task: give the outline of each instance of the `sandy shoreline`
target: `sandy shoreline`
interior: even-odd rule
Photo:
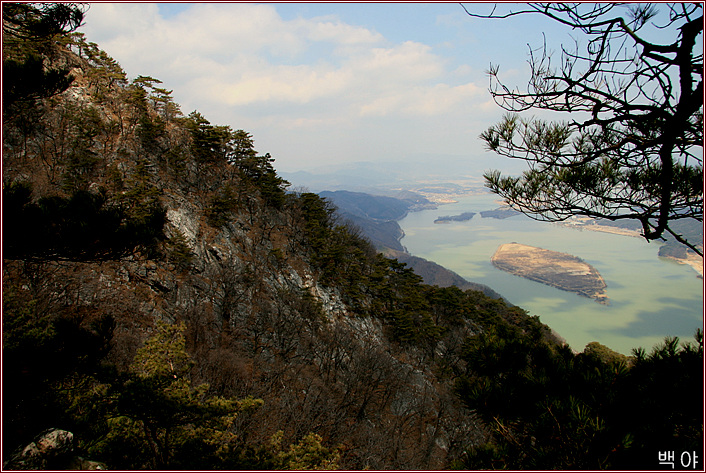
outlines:
[[[596,224],[573,224],[563,222],[565,223],[559,223],[559,225],[578,230],[586,230],[607,233],[615,234],[625,236],[643,238],[639,230],[632,230],[609,226]]]
[[[704,271],[703,273],[704,266],[703,259],[699,256],[695,254],[688,253],[686,258],[679,258],[664,256],[662,258],[668,259],[676,262],[680,264],[684,264],[692,267],[698,274],[703,279]]]
[[[578,225],[569,223],[559,223],[560,225],[579,230],[585,230],[601,232],[633,237],[643,238],[639,230],[631,230],[596,224],[582,224]],[[687,258],[677,258],[669,256],[661,257],[678,263],[687,265],[693,268],[699,276],[703,278],[704,270],[704,265],[703,258],[693,253],[687,253]]]

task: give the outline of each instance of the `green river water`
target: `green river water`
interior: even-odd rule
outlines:
[[[592,340],[628,355],[635,346],[649,349],[667,336],[677,336],[684,341],[692,341],[696,328],[703,327],[703,281],[691,267],[658,257],[659,245],[638,238],[591,231],[583,231],[543,222],[538,222],[521,215],[505,219],[482,218],[479,212],[500,207],[496,195],[485,194],[458,198],[457,203],[440,206],[437,210],[415,211],[399,222],[406,234],[401,242],[411,254],[433,261],[457,273],[470,281],[487,285],[511,302],[536,315],[565,339],[574,350],[580,351]],[[514,242],[570,254],[579,257],[596,268],[606,281],[610,304],[606,306],[584,297],[521,278],[495,268],[489,261],[500,244]],[[457,215],[465,212],[479,213],[469,221],[440,224],[433,223],[438,216]]]

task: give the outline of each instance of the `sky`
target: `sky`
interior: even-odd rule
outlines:
[[[277,171],[291,172],[360,161],[398,161],[447,157],[468,158],[469,171],[481,175],[492,156],[498,169],[508,168],[510,159],[496,157],[486,150],[478,135],[504,115],[489,95],[487,71],[491,63],[500,65],[501,78],[511,84],[522,85],[528,77],[528,44],[539,47],[546,37],[550,46],[571,40],[570,32],[539,16],[494,20],[470,18],[458,3],[426,3],[92,3],[80,31],[118,61],[131,79],[144,74],[161,80],[186,115],[196,109],[212,123],[251,132],[257,152],[272,154]],[[470,11],[489,12],[488,4],[467,4]]]

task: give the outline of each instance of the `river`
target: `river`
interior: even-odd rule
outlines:
[[[644,239],[598,232],[578,230],[544,222],[537,222],[521,214],[505,219],[483,218],[478,214],[468,221],[434,225],[434,219],[442,216],[496,209],[499,205],[495,194],[458,197],[458,203],[442,205],[436,210],[413,212],[399,222],[405,233],[402,243],[411,254],[436,262],[471,281],[487,285],[511,302],[536,315],[565,339],[574,350],[581,351],[590,341],[597,341],[621,353],[630,354],[632,349],[641,346],[649,350],[667,336],[677,336],[684,341],[692,341],[696,328],[703,327],[703,281],[692,268],[658,256],[659,243],[647,243]],[[606,281],[609,306],[601,305],[590,299],[522,278],[497,269],[489,261],[500,244],[515,242],[570,254],[579,257],[596,268]]]

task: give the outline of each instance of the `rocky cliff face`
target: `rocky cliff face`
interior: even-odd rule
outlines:
[[[314,431],[329,445],[343,445],[342,467],[354,469],[433,469],[446,467],[470,445],[485,438],[485,429],[454,393],[454,375],[464,368],[460,356],[464,339],[482,328],[482,314],[493,313],[514,323],[527,315],[477,293],[452,293],[465,301],[462,309],[439,309],[429,301],[438,294],[403,266],[377,255],[370,245],[347,228],[335,225],[330,206],[314,195],[286,193],[286,183],[275,174],[269,155],[259,156],[248,133],[211,124],[197,112],[185,117],[156,79],[141,76],[130,82],[116,62],[79,35],[54,42],[45,63],[67,66],[74,80],[68,89],[5,112],[3,148],[6,255],[4,262],[6,375],[11,382],[28,387],[6,399],[7,428],[16,434],[6,445],[31,438],[53,422],[83,425],[84,449],[92,442],[93,428],[48,410],[34,412],[31,404],[55,406],[50,393],[96,363],[127,373],[138,350],[155,330],[155,321],[185,322],[187,350],[194,361],[190,376],[194,383],[208,383],[210,393],[226,396],[262,398],[264,405],[231,425],[240,446],[265,445],[279,429],[292,442]],[[64,333],[102,337],[102,360],[87,360],[79,339],[64,338]],[[59,366],[50,374],[53,352]]]

